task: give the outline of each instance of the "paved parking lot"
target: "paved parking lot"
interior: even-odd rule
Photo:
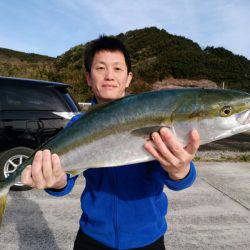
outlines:
[[[167,216],[169,225],[169,229],[165,236],[165,244],[167,249],[250,249],[250,163],[197,163],[198,177],[196,182],[191,188],[177,192],[165,190],[169,198],[169,212]],[[83,179],[80,177],[72,193],[64,198],[56,198],[49,196],[44,191],[33,190],[26,192],[11,192],[8,198],[8,204],[3,227],[0,230],[0,249],[19,249],[23,250],[44,249],[52,250],[65,249],[72,249],[73,242],[78,228],[78,220],[80,216],[80,206],[79,199],[83,184]]]

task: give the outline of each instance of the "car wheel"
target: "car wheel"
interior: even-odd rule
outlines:
[[[7,178],[11,173],[15,172],[19,165],[27,159],[33,152],[33,150],[29,148],[25,147],[18,147],[2,152],[0,156],[0,180],[3,180]],[[16,191],[23,191],[33,189],[30,187],[22,184],[20,180],[19,178],[19,181],[9,189]]]

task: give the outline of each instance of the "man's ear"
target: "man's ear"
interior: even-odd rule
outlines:
[[[91,77],[89,73],[90,72],[86,72],[86,79],[88,86],[90,86],[91,88],[92,84]]]
[[[126,84],[126,88],[129,87],[129,86],[131,82],[133,77],[133,73],[131,72],[129,72],[128,75]]]

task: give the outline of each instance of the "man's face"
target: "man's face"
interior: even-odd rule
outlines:
[[[97,52],[94,56],[91,68],[91,74],[87,73],[87,83],[92,89],[98,102],[98,103],[105,102],[122,98],[125,94],[125,90],[129,85],[132,79],[132,74],[130,71],[128,74],[124,55],[119,51],[109,51],[104,50]]]

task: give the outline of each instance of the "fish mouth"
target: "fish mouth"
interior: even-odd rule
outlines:
[[[235,127],[225,132],[214,138],[216,140],[217,140],[234,135],[240,133],[247,132],[245,131],[250,131],[250,110],[246,110],[236,115],[236,121],[238,122],[238,126]]]
[[[250,110],[245,110],[247,111],[244,111],[238,114],[236,118],[236,119],[240,124],[245,125],[249,124],[250,126]]]

